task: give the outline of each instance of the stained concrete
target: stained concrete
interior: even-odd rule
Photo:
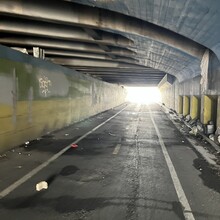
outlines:
[[[122,86],[110,84],[79,73],[75,71],[53,64],[49,62],[26,55],[6,47],[0,46],[0,125],[0,152],[23,143],[26,141],[35,139],[49,132],[79,121],[96,114],[121,104],[125,101],[126,94],[125,90]]]

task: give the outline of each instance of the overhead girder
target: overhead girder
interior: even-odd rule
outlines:
[[[125,47],[132,46],[133,42],[126,38],[119,35],[110,33],[104,32],[99,33],[100,40],[96,39],[99,37],[93,37],[94,33],[96,32],[91,29],[87,28],[82,29],[78,27],[68,26],[36,21],[29,21],[22,19],[12,19],[4,18],[0,20],[0,29],[1,33],[17,34],[41,37],[45,37],[54,39],[62,39],[70,41],[71,40],[81,42],[96,43],[99,45],[109,45],[121,47]]]
[[[122,76],[142,76],[146,77],[144,76],[149,77],[147,76],[152,77],[150,76],[160,77],[165,75],[165,72],[164,74],[148,73],[137,73],[135,72],[131,73],[127,72],[129,73],[123,73],[117,72],[111,73],[101,72],[97,73],[93,72],[89,72],[90,75],[96,75],[111,76],[119,75]]]
[[[93,53],[104,54],[109,54],[118,55],[126,57],[134,56],[136,53],[130,50],[122,48],[112,47],[111,48],[111,52],[107,52],[102,49],[96,45],[87,43],[79,42],[64,41],[51,39],[40,38],[22,37],[18,38],[14,37],[0,37],[0,43],[5,44],[11,46],[20,46],[25,47],[32,46],[30,47],[36,46],[44,48],[51,48],[78,51],[84,51]]]
[[[120,14],[114,12],[82,5],[75,4],[71,4],[67,2],[60,2],[56,1],[51,4],[45,3],[45,1],[34,1],[25,0],[21,1],[13,0],[2,0],[0,3],[0,12],[6,15],[15,16],[37,20],[40,20],[63,24],[76,25],[84,27],[97,29],[108,30],[113,32],[130,34],[142,36],[155,41],[161,42],[179,50],[194,57],[201,59],[206,48],[195,42],[187,38],[173,32],[169,30],[147,22],[142,21],[138,19],[130,17]]]
[[[121,79],[118,79],[114,80],[106,80],[106,82],[119,84],[127,86],[157,86],[160,81],[161,80],[157,81],[159,80],[145,80],[141,79],[137,80]]]
[[[121,57],[114,55],[114,58],[112,58],[108,55],[110,54],[103,54],[91,53],[85,52],[71,51],[61,50],[49,49],[45,49],[44,52],[46,56],[46,57],[51,58],[56,57],[69,57],[73,58],[76,57],[96,59],[106,60],[119,59],[123,59],[123,57]],[[132,63],[134,60],[134,58],[130,57],[127,57],[126,60],[130,60]]]
[[[74,67],[80,67],[78,66],[85,67],[94,67],[98,66],[105,67],[121,67],[125,66],[129,68],[129,66],[134,67],[135,65],[138,66],[137,64],[119,63],[121,62],[113,61],[101,60],[83,59],[77,58],[73,59],[51,58],[53,59],[49,59],[54,63],[59,64],[64,66],[68,66],[73,68],[76,69],[78,69]]]
[[[84,67],[75,67],[79,70],[89,71],[102,72],[104,71],[109,72],[114,72],[112,71],[121,72],[131,72],[135,71],[146,72],[144,71],[149,72],[149,71],[154,72],[161,72],[160,70],[149,68],[151,67],[145,67],[135,66],[134,68],[128,67],[124,66],[126,67],[120,68],[122,67],[118,68],[106,68],[108,69],[101,67],[90,67],[92,68]]]
[[[164,77],[165,73],[161,72],[161,71],[149,68],[141,69],[141,67],[132,68],[134,67],[126,68],[91,68],[93,67],[85,68],[84,66],[84,69],[78,69],[79,72],[90,74],[92,76],[103,80],[108,82],[111,80],[112,84],[114,81],[112,80],[116,80],[117,81],[122,79],[125,81],[126,79],[130,81],[131,79],[134,81],[138,79],[142,79],[144,80],[148,79],[148,83],[150,79],[151,80],[157,80],[158,84],[163,77]],[[154,84],[156,85],[155,81]]]
[[[49,57],[46,59],[53,61],[51,62],[62,64],[60,65],[65,65],[65,63],[71,63],[73,60],[73,62],[77,60],[86,61],[96,62],[97,61],[108,61],[122,63],[132,64],[139,65],[139,64],[136,60],[127,58],[120,58],[113,60],[106,57],[104,59],[94,58],[96,57],[92,58],[90,56],[90,60],[89,57],[85,58],[81,57],[79,60],[79,57],[75,56],[76,57],[67,57],[63,58],[65,57],[55,56],[57,57]]]
[[[115,77],[109,76],[99,76],[101,75],[97,76],[100,77],[106,80],[109,79],[129,79],[127,78],[136,79],[141,79],[156,80],[161,80],[161,77],[146,77],[140,76],[142,77],[138,76],[134,76],[130,77],[126,76],[119,76],[121,75],[117,76],[113,76]]]

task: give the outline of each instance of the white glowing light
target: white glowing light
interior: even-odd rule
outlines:
[[[126,87],[127,91],[127,101],[132,102],[143,104],[149,104],[154,103],[161,102],[161,95],[159,89],[156,87]]]

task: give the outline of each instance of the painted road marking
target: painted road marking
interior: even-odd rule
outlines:
[[[194,216],[193,215],[192,210],[187,199],[184,191],[182,187],[179,179],[176,172],[173,164],[166,148],[160,132],[156,124],[152,115],[150,107],[149,106],[150,117],[152,121],[158,137],[159,138],[159,142],[161,146],[163,154],[169,170],[174,186],[180,203],[181,203],[183,211],[184,216],[186,220],[195,220]]]
[[[121,110],[111,117],[94,128],[88,132],[84,134],[84,135],[77,139],[72,143],[66,147],[62,150],[57,153],[46,161],[34,169],[24,176],[18,180],[2,191],[0,193],[0,199],[4,198],[6,196],[22,184],[38,173],[40,171],[63,154],[68,150],[70,149],[72,144],[76,144],[78,143],[92,133],[108,122],[114,118],[129,106],[126,106]]]
[[[122,144],[117,144],[112,154],[117,155],[119,152],[121,145]]]

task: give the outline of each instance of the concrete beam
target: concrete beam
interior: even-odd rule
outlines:
[[[44,23],[43,22],[29,21],[16,19],[5,19],[0,19],[0,29],[2,33],[18,34],[35,36],[40,37],[46,37],[58,39],[72,40],[82,42],[96,43],[102,45],[110,45],[124,47],[132,46],[133,42],[126,38],[119,35],[105,32],[102,32],[102,36],[97,40],[98,36],[93,38],[90,34],[89,28],[85,28],[88,32],[83,31],[80,27],[72,27],[64,25]]]
[[[107,60],[107,59],[111,60],[109,56],[105,54],[90,53],[74,51],[61,50],[47,49],[45,51],[45,55],[50,58],[54,57],[52,56],[58,57],[56,56],[63,57],[61,56],[66,57],[78,57],[85,58],[98,59]]]
[[[76,25],[84,27],[97,29],[108,30],[119,33],[123,33],[136,35],[148,38],[162,43],[168,45],[194,57],[201,59],[204,53],[205,47],[187,38],[166,29],[150,23],[134,18],[110,11],[105,10],[76,4],[71,4],[64,2],[53,2],[53,4],[48,4],[48,2],[42,1],[33,1],[25,0],[21,1],[13,0],[2,0],[0,3],[0,12],[6,15],[11,16],[16,16],[36,20],[47,21],[57,23],[72,25]]]
[[[109,68],[116,67],[125,66],[129,68],[129,66],[133,67],[136,65],[129,64],[125,64],[113,61],[104,61],[100,60],[84,59],[74,58],[76,59],[64,59],[55,58],[51,59],[52,62],[61,65],[71,67],[75,69],[77,69],[76,67],[82,66],[83,67],[94,67],[98,66],[103,67],[111,67]]]
[[[94,62],[98,62],[96,63],[98,64],[102,62],[106,62],[105,61],[107,62],[114,63],[114,62],[119,63],[130,64],[139,65],[139,63],[129,59],[123,58],[122,58],[115,60],[110,60],[106,59],[102,60],[97,59],[81,58],[76,58],[78,57],[72,58],[67,58],[58,57],[54,58],[47,58],[54,63],[62,65],[65,65],[71,63],[80,63],[81,60],[83,64],[84,63],[90,62],[88,63],[90,63],[94,61]],[[76,65],[77,67],[77,64],[73,64]],[[81,64],[80,64],[80,65],[84,66]],[[87,66],[86,64],[85,66]],[[100,66],[102,66],[101,64]],[[78,62],[75,62],[76,61]]]
[[[110,68],[96,67],[90,68],[84,67],[80,67],[77,69],[81,71],[98,72],[103,72],[110,73],[114,72],[123,73],[123,72],[128,73],[128,72],[135,73],[133,72],[138,73],[160,73],[165,74],[165,73],[159,70],[148,67],[143,67],[137,66],[133,68],[129,67],[128,69],[127,67],[121,68]]]
[[[100,48],[107,52],[111,52],[111,50],[108,46],[104,45],[98,44]]]
[[[82,29],[94,39],[97,40],[102,40],[102,35],[99,33],[97,33],[99,32],[92,29],[88,28],[84,28]]]
[[[81,43],[77,42],[77,43],[66,41],[62,41],[50,39],[35,38],[25,37],[20,38],[12,37],[0,37],[0,43],[5,44],[9,46],[20,46],[24,47],[31,46],[29,47],[38,46],[42,48],[46,48],[61,49],[65,50],[82,51],[101,54],[110,54],[123,56],[127,57],[131,57],[135,55],[136,53],[127,49],[119,48],[114,48],[116,47],[111,48],[111,52],[108,53],[102,49],[98,46],[94,44],[85,43]]]
[[[143,75],[151,77],[152,76],[162,77],[161,78],[165,75],[164,74],[150,73],[140,73],[132,72],[134,73],[128,72],[111,72],[113,73],[109,72],[89,72],[90,75],[102,75],[106,76],[111,75],[109,76],[119,75],[124,76],[122,75],[131,76],[143,76]]]

